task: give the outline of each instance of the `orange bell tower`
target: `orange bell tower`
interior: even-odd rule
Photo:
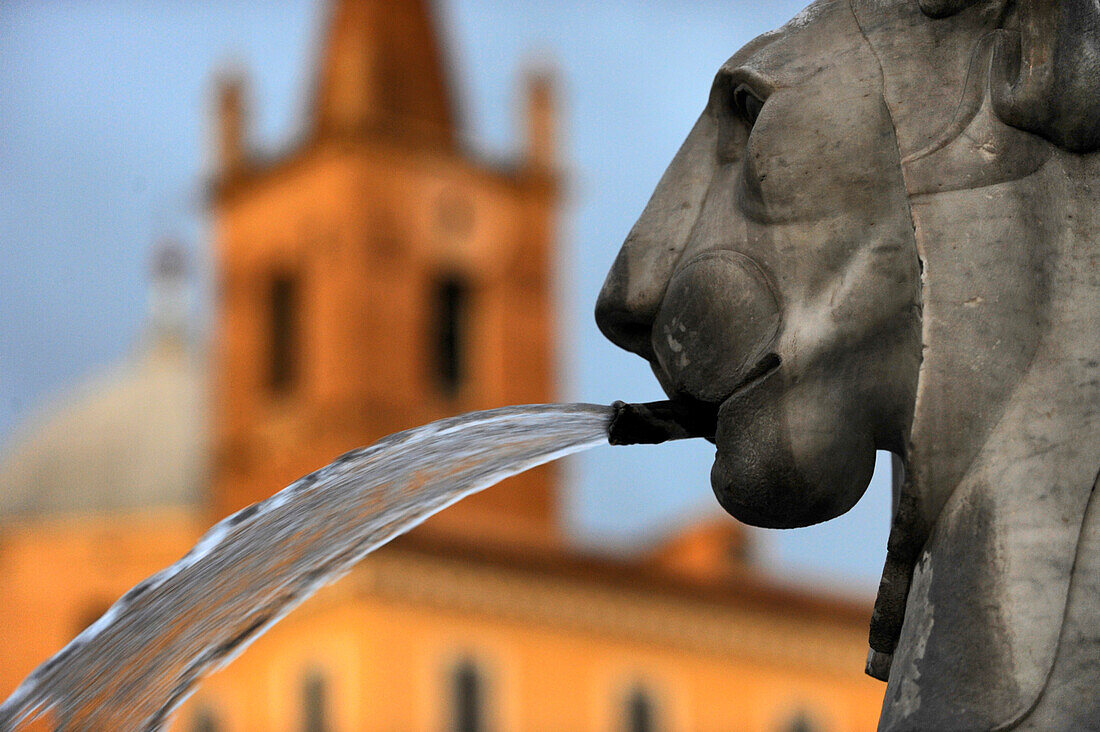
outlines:
[[[331,9],[330,25],[311,104],[310,124],[295,148],[275,160],[251,154],[247,140],[247,95],[243,78],[224,80],[216,96],[216,170],[211,188],[212,233],[217,271],[214,368],[215,469],[210,503],[220,515],[264,498],[344,452],[395,431],[468,410],[554,400],[555,366],[551,263],[559,189],[553,161],[554,91],[548,75],[533,75],[526,80],[527,146],[522,161],[489,166],[460,150],[444,66],[424,0],[338,0]],[[557,535],[557,473],[550,467],[519,476],[448,509],[424,528],[474,538],[524,543],[554,541]]]

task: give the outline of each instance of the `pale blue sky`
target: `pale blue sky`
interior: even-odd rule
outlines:
[[[268,151],[285,143],[299,126],[324,9],[316,0],[283,0],[259,3],[242,0],[8,0],[0,4],[0,442],[54,391],[119,359],[133,343],[144,318],[149,243],[166,232],[183,237],[201,256],[206,242],[199,190],[206,161],[207,109],[212,74],[229,63],[246,70],[252,84],[255,138]],[[515,149],[517,76],[527,61],[551,59],[562,74],[562,139],[569,179],[560,261],[562,399],[600,402],[653,400],[662,396],[643,361],[615,349],[598,334],[590,314],[605,271],[668,161],[703,107],[714,70],[747,40],[795,15],[804,1],[684,0],[439,0],[437,7],[469,146],[497,157]],[[700,515],[719,513],[707,480],[714,448],[700,444],[600,449],[572,461],[568,520],[582,540],[623,548]],[[883,460],[867,497],[849,514],[824,526],[784,532],[757,532],[762,559],[774,572],[811,581],[839,580],[867,591],[873,589],[885,555],[889,507],[888,474]]]

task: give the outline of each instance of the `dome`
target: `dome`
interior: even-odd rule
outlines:
[[[145,507],[194,504],[200,499],[205,482],[208,453],[206,375],[203,361],[190,346],[183,323],[178,267],[167,276],[155,278],[152,295],[150,326],[137,351],[130,358],[59,398],[17,430],[0,455],[0,517],[32,516],[122,511]]]
[[[190,504],[199,500],[205,476],[206,442],[205,413],[205,374],[199,360],[177,345],[160,343],[72,392],[18,431],[0,462],[0,516],[117,511],[152,506]]]

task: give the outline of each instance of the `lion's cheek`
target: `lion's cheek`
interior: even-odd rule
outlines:
[[[686,393],[697,399],[717,403],[731,394],[772,345],[780,326],[780,309],[762,268],[745,254],[719,249],[703,253],[682,266],[671,279],[653,326],[653,351],[672,388],[671,393]]]
[[[857,424],[852,424],[828,404],[828,398],[817,399],[805,389],[789,389],[781,378],[770,378],[727,401],[718,415],[717,453],[711,474],[712,487],[720,504],[728,513],[747,524],[770,528],[795,528],[825,521],[847,512],[864,493],[874,470],[875,453],[871,437]]]

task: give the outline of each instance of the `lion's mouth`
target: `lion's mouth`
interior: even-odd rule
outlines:
[[[782,359],[777,353],[769,352],[760,359],[745,375],[732,391],[721,401],[723,403],[756,385],[778,370],[782,363]]]
[[[721,408],[727,401],[750,389],[779,369],[782,362],[780,356],[773,352],[765,355],[750,369],[729,394],[717,401],[704,401],[685,394],[678,394],[669,400],[648,403],[634,404],[618,401],[612,405],[615,411],[608,429],[609,442],[613,445],[648,444],[658,444],[671,440],[701,437],[714,443],[717,430],[718,415]]]

